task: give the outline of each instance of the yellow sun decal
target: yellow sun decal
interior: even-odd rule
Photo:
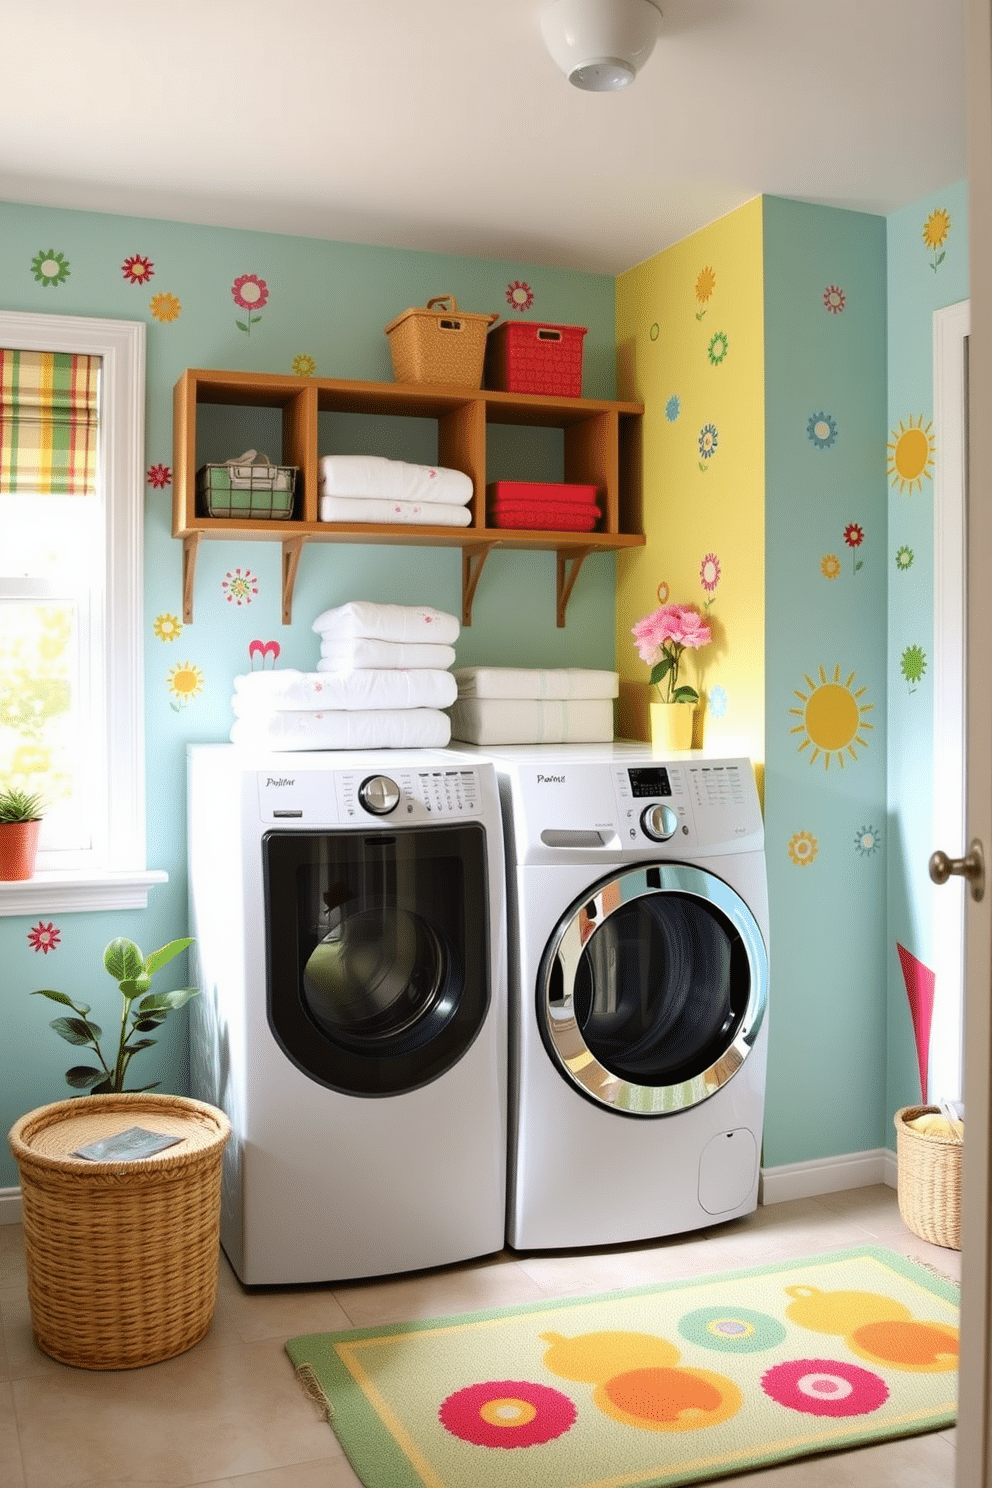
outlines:
[[[851,689],[856,674],[852,672],[843,683],[840,679],[840,668],[838,664],[829,678],[822,665],[819,669],[819,682],[805,674],[808,693],[795,688],[794,694],[803,706],[789,709],[790,713],[801,720],[789,732],[803,736],[798,746],[799,752],[810,749],[809,762],[813,763],[822,755],[825,770],[829,768],[832,756],[836,755],[838,763],[843,767],[846,755],[858,759],[856,747],[866,748],[868,740],[861,735],[874,727],[866,718],[875,705],[861,702],[867,688]]]
[[[932,479],[935,447],[931,423],[924,425],[922,413],[916,423],[911,415],[907,426],[900,421],[898,431],[894,431],[888,444],[888,457],[887,472],[891,478],[890,485],[899,485],[900,492],[912,488],[921,489],[923,478]]]
[[[204,684],[203,673],[198,666],[187,661],[179,663],[170,670],[166,684],[179,705],[185,705],[202,693]]]
[[[809,832],[804,830],[794,833],[788,844],[788,854],[792,862],[797,866],[804,867],[810,865],[818,854],[818,840]]]

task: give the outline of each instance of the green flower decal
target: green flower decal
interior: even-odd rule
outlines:
[[[921,647],[917,645],[907,647],[903,652],[900,661],[900,668],[903,676],[907,682],[910,694],[915,692],[917,684],[922,680],[927,668],[927,656]]]
[[[51,249],[47,251],[41,250],[32,261],[31,267],[34,278],[45,286],[62,284],[70,274],[69,262],[63,254]]]
[[[895,563],[897,569],[904,572],[910,569],[914,560],[914,554],[912,549],[904,545],[897,550],[895,557]]]
[[[725,358],[729,349],[729,341],[727,335],[722,332],[718,332],[713,335],[708,347],[708,357],[711,364],[715,366],[720,364]]]

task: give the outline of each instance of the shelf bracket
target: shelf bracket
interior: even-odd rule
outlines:
[[[468,627],[472,622],[472,606],[479,579],[491,550],[491,545],[465,546],[462,551],[462,625]]]
[[[282,545],[282,623],[288,626],[292,621],[292,606],[294,589],[300,558],[305,542],[305,538],[296,537],[283,540]]]
[[[182,600],[184,624],[193,624],[193,598],[196,562],[201,533],[195,532],[183,537],[182,562]]]
[[[566,609],[580,570],[585,559],[595,549],[591,548],[578,548],[580,549],[560,550],[556,551],[556,622],[558,628],[564,628],[566,623]]]

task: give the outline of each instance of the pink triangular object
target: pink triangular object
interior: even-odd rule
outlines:
[[[897,941],[897,948],[913,1023],[917,1052],[922,1100],[925,1105],[928,1100],[928,1061],[935,986],[935,974]]]

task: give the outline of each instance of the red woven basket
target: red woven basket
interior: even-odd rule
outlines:
[[[574,397],[581,397],[583,340],[587,328],[522,322],[505,322],[489,331],[486,347],[485,380],[487,388],[503,391]]]

